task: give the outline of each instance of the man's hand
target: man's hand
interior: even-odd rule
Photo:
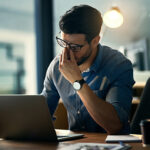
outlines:
[[[74,57],[74,55],[72,51],[67,49],[68,48],[65,48],[60,56],[59,67],[59,69],[63,76],[71,83],[75,82],[74,81],[82,79],[81,73],[79,68]]]

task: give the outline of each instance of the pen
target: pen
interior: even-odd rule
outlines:
[[[123,142],[121,141],[119,141],[119,142],[121,146],[125,146]]]
[[[121,150],[126,150],[131,149],[131,146],[129,144],[125,144],[121,141],[119,141],[120,145],[122,146]]]

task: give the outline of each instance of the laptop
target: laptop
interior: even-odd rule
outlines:
[[[46,100],[44,96],[40,95],[0,95],[0,138],[6,139],[21,140],[52,141],[54,142],[74,139],[79,138],[81,138],[85,135],[81,134],[75,134],[66,130],[68,132],[63,132],[63,134],[59,135],[57,134],[62,132],[60,132],[55,130],[53,124]]]

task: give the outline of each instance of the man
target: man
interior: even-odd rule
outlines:
[[[59,25],[61,32],[60,37],[56,37],[57,42],[62,47],[62,53],[53,60],[48,68],[44,83],[44,88],[42,94],[47,98],[47,102],[50,110],[51,115],[53,115],[58,104],[59,98],[61,98],[67,110],[68,115],[69,127],[70,130],[79,130],[95,132],[107,132],[108,134],[129,133],[128,117],[132,99],[132,87],[134,83],[133,76],[133,70],[131,62],[127,59],[119,52],[108,47],[99,44],[100,37],[99,34],[101,29],[102,21],[101,15],[99,11],[87,5],[74,6],[74,7],[63,15],[60,20]]]

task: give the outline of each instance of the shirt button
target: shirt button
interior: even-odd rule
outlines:
[[[80,114],[80,111],[77,111],[77,114]]]

